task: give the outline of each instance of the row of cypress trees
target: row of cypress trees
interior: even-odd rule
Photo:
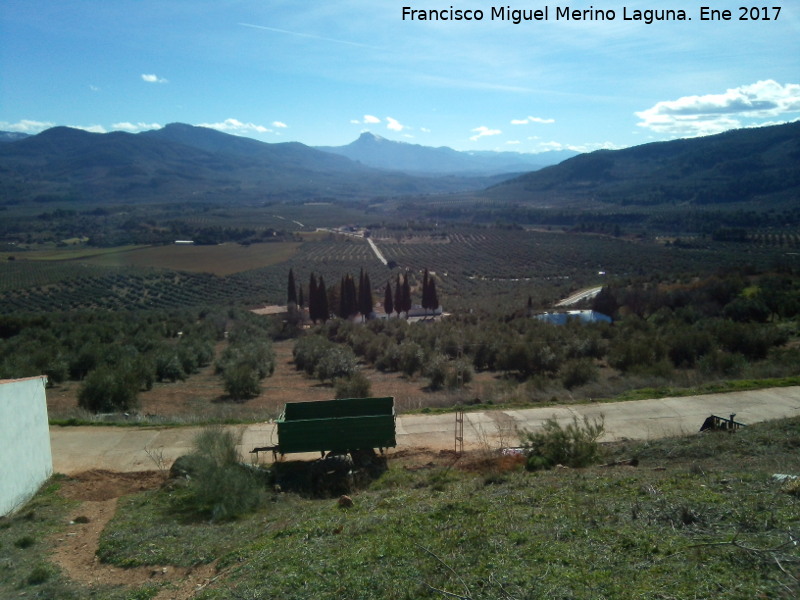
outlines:
[[[342,277],[339,286],[339,305],[336,314],[342,318],[350,318],[360,313],[367,318],[374,310],[372,290],[369,274],[361,268],[357,287],[353,277],[349,274]],[[388,280],[384,292],[384,309],[387,315],[397,312],[398,318],[402,312],[408,314],[412,306],[410,285],[408,273],[397,275],[394,290]],[[323,277],[311,273],[308,288],[308,302],[309,318],[314,322],[327,320],[332,312],[329,306],[328,294]],[[440,306],[434,278],[426,268],[422,284],[422,308],[433,311]],[[302,286],[298,287],[292,268],[288,276],[287,304],[302,308],[306,306]]]

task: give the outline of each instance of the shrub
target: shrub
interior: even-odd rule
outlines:
[[[155,376],[159,382],[167,381],[174,382],[180,380],[184,380],[186,376],[180,360],[176,353],[170,350],[164,350],[157,354],[155,360]]]
[[[549,469],[559,464],[575,468],[585,467],[595,463],[601,458],[601,449],[598,440],[604,431],[604,418],[590,422],[586,416],[581,424],[577,417],[573,417],[573,421],[564,428],[554,417],[546,421],[541,432],[523,432],[523,445],[526,449],[528,460],[526,467],[530,470]]]
[[[578,359],[566,361],[561,370],[561,377],[564,387],[569,390],[589,383],[597,379],[598,375],[598,369],[591,360],[585,359]]]
[[[51,575],[50,571],[47,567],[42,565],[37,565],[31,572],[26,579],[26,583],[31,586],[40,585],[46,582],[50,579]]]
[[[416,373],[422,370],[424,364],[425,354],[423,348],[414,341],[406,340],[399,345],[399,365],[400,369],[406,376],[411,377]]]
[[[91,372],[87,377],[78,393],[78,403],[80,407],[95,412],[127,411],[136,407],[138,402],[137,395],[141,383],[139,378],[134,374],[123,369],[117,370],[107,367],[99,367]]]
[[[471,364],[462,358],[452,362],[452,368],[449,368],[446,375],[446,383],[448,388],[455,389],[471,382],[473,378],[474,372]]]
[[[350,398],[363,398],[371,396],[371,384],[364,374],[359,371],[354,373],[349,377],[338,378],[335,382],[335,398],[339,399]]]
[[[322,381],[328,380],[332,381],[338,378],[351,376],[355,371],[357,358],[348,346],[332,345],[321,354],[314,371],[315,376]]]
[[[444,386],[448,372],[448,362],[445,356],[440,355],[432,358],[427,365],[425,372],[429,380],[429,386],[431,390],[439,390]]]
[[[235,518],[257,508],[263,502],[264,494],[263,477],[259,477],[260,472],[243,465],[237,449],[237,440],[232,432],[217,425],[203,429],[195,438],[193,458],[191,462],[194,473],[190,480],[188,497],[183,498],[184,508],[215,520],[226,520]]]
[[[225,392],[234,400],[242,400],[255,397],[259,395],[261,391],[260,380],[258,376],[258,371],[244,361],[226,368],[223,374],[224,386]]]

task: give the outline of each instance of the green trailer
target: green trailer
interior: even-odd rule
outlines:
[[[281,415],[276,421],[278,440],[278,445],[254,449],[253,452],[269,450],[276,454],[320,452],[322,456],[351,454],[355,460],[358,456],[373,455],[376,448],[382,450],[396,446],[394,397],[373,397],[287,403]]]

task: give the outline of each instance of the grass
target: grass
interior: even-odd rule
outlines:
[[[54,538],[67,534],[69,509],[74,505],[74,501],[65,499],[58,494],[61,478],[55,475],[35,497],[18,512],[12,515],[0,518],[0,598],[56,598],[60,600],[82,600],[88,598],[103,600],[128,600],[134,598],[152,598],[153,586],[132,589],[120,587],[98,586],[88,589],[68,580],[56,565],[51,562],[49,555]]]
[[[483,461],[478,471],[468,462],[439,458],[425,465],[407,465],[399,458],[380,479],[353,495],[355,506],[342,510],[333,499],[315,500],[288,493],[275,494],[266,508],[224,526],[180,517],[175,508],[180,488],[152,491],[127,498],[101,538],[101,557],[121,565],[175,564],[184,565],[217,561],[218,579],[198,596],[207,599],[260,598],[371,599],[470,598],[794,598],[799,591],[800,565],[800,501],[770,477],[775,472],[800,474],[800,418],[749,427],[734,434],[713,434],[610,448],[611,457],[638,457],[639,468],[589,468],[530,473],[513,469],[498,473],[500,462]]]

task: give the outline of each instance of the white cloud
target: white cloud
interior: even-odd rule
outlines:
[[[101,125],[79,126],[81,125],[70,125],[69,127],[86,131],[92,133],[107,133],[107,129]]]
[[[578,145],[572,144],[565,144],[560,142],[552,141],[550,142],[540,142],[537,146],[536,151],[539,152],[569,150],[582,153],[589,152],[596,150],[605,149],[612,150],[622,148],[610,141],[602,142],[593,142]]]
[[[481,126],[471,130],[477,134],[468,138],[473,141],[477,141],[481,137],[497,135],[501,134],[503,132],[501,130],[491,129],[485,126]]]
[[[386,117],[387,124],[387,128],[393,131],[401,132],[407,127],[401,124],[395,119],[391,117]]]
[[[159,123],[145,123],[141,122],[137,123],[123,122],[112,124],[112,130],[119,130],[134,133],[163,128]]]
[[[275,127],[278,128],[286,128],[289,126],[284,123],[280,121],[275,121],[271,124]]]
[[[30,134],[35,134],[55,126],[57,124],[50,122],[43,122],[23,119],[15,123],[0,121],[0,130],[25,133]]]
[[[252,123],[245,123],[233,118],[229,118],[222,122],[214,123],[201,123],[197,126],[205,127],[232,134],[243,135],[255,133],[269,133],[273,131],[266,127]]]
[[[790,84],[782,85],[772,80],[766,80],[730,89],[720,94],[685,96],[674,100],[662,101],[643,111],[634,114],[642,120],[636,125],[658,133],[680,136],[695,136],[712,134],[744,126],[743,120],[768,119],[800,112],[800,84]]]
[[[361,124],[361,122],[359,120],[355,119],[351,119],[350,122],[352,124]]]
[[[99,92],[100,90],[100,88],[94,85],[89,85],[89,89],[93,92]]]
[[[423,127],[419,129],[421,130],[420,131],[424,133],[429,133],[432,131],[428,128]]]
[[[521,142],[518,140],[511,140],[506,142],[507,145],[519,145]]]
[[[168,83],[168,80],[164,78],[160,78],[154,74],[142,74],[141,77],[145,82],[152,83]]]
[[[516,125],[524,125],[532,123],[547,124],[555,123],[555,119],[549,119],[537,117],[529,116],[523,119],[517,119],[511,120],[511,124]]]
[[[364,115],[363,118],[363,123],[368,124],[376,124],[381,122],[382,121],[378,118],[372,115]]]

